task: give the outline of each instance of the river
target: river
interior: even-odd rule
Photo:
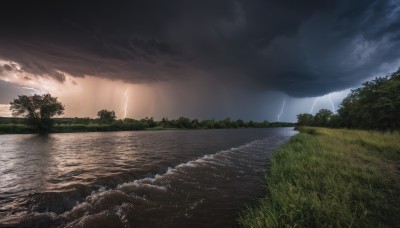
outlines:
[[[269,128],[263,129],[189,130],[110,132],[51,134],[47,136],[33,135],[0,135],[0,226],[39,227],[235,227],[240,212],[248,206],[255,205],[257,199],[265,194],[264,180],[268,160],[276,148],[297,133],[291,128]]]

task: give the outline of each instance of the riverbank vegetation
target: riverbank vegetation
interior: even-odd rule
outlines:
[[[400,130],[400,70],[399,70],[386,77],[378,77],[371,81],[367,81],[359,88],[352,91],[342,102],[336,114],[334,114],[330,111],[325,109],[320,110],[315,116],[305,113],[298,115],[298,125],[305,126],[319,126],[341,128],[371,129],[380,130]]]
[[[57,118],[51,119],[55,122],[49,130],[50,133],[84,132],[111,131],[151,130],[180,129],[213,129],[236,128],[256,128],[279,127],[287,127],[294,126],[294,123],[274,122],[265,121],[261,122],[237,120],[232,120],[229,118],[222,120],[209,119],[205,120],[190,119],[185,117],[181,117],[177,119],[171,120],[164,118],[158,121],[153,118],[145,118],[138,120],[128,118],[116,120],[115,118],[102,118],[100,117],[95,119],[89,118]],[[0,134],[21,133],[34,133],[38,131],[27,124],[26,119],[20,118],[0,118]]]
[[[302,127],[299,134],[292,138],[289,142],[278,149],[269,163],[270,170],[266,178],[267,194],[265,198],[261,199],[258,207],[249,209],[243,213],[240,219],[240,224],[244,227],[338,227],[398,227],[398,220],[400,200],[400,136],[398,132],[386,133],[371,131]]]
[[[10,109],[14,118],[0,117],[0,134],[4,134],[41,133],[39,134],[54,133],[85,132],[110,131],[154,130],[177,129],[215,129],[238,128],[256,128],[279,127],[290,127],[295,125],[293,123],[277,122],[271,123],[267,121],[259,122],[252,121],[234,120],[227,118],[220,120],[211,119],[199,121],[198,119],[190,119],[185,117],[181,117],[175,120],[169,120],[165,117],[160,121],[156,121],[153,117],[137,120],[129,118],[117,119],[115,112],[111,110],[103,109],[97,112],[98,118],[94,119],[90,118],[51,118],[56,115],[62,115],[65,109],[61,102],[57,102],[57,98],[53,97],[49,94],[39,95],[35,94],[30,96],[22,95],[10,102]]]

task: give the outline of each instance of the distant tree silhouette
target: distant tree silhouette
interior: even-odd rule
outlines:
[[[327,109],[321,109],[314,117],[313,125],[318,126],[329,126],[329,121],[330,121],[333,114],[333,112]]]
[[[297,116],[298,122],[296,123],[300,126],[309,126],[313,125],[314,120],[314,116],[312,114],[304,113],[302,114],[298,114]]]
[[[194,129],[199,127],[199,123],[198,119],[195,119],[191,121],[191,128],[195,128]]]
[[[53,121],[50,119],[55,115],[62,115],[64,112],[64,107],[61,103],[57,101],[57,98],[53,97],[49,94],[39,95],[35,94],[31,96],[22,95],[10,102],[10,109],[14,117],[21,116],[27,118],[27,123],[40,133],[47,133],[53,125]]]
[[[107,109],[103,109],[99,111],[98,110],[97,116],[99,117],[100,121],[101,122],[105,123],[109,123],[113,122],[116,118],[115,112],[113,111],[108,111]]]
[[[236,119],[236,123],[237,127],[241,128],[245,126],[245,124],[243,120],[242,119],[238,119],[237,121]]]

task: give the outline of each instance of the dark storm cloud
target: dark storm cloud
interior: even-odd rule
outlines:
[[[356,85],[367,78],[396,66],[399,61],[400,35],[400,17],[399,4],[395,1],[221,1],[181,1],[93,2],[63,1],[33,2],[12,2],[0,16],[0,58],[19,63],[23,71],[38,75],[48,75],[65,82],[65,73],[80,77],[88,75],[141,83],[172,80],[193,76],[192,70],[206,72],[209,77],[218,78],[221,83],[230,80],[251,88],[280,90],[294,96],[307,96],[318,95]]]

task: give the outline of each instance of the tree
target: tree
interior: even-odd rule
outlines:
[[[322,109],[317,113],[316,114],[314,118],[314,122],[313,125],[318,126],[328,126],[331,118],[333,114],[332,111],[331,111],[327,109]]]
[[[358,128],[368,129],[389,130],[400,129],[400,69],[389,76],[383,77],[378,77],[370,81],[363,83],[361,87],[352,91],[342,102],[338,111],[337,126],[341,127]]]
[[[180,128],[191,128],[191,120],[189,118],[183,117],[179,117],[179,119],[177,121],[177,127]]]
[[[157,124],[155,120],[154,122],[154,117],[145,117],[145,118],[140,120],[143,124],[150,128],[153,128],[157,126]]]
[[[200,122],[200,125],[203,127],[201,128],[209,129],[213,129],[215,126],[215,121],[214,119],[210,119],[208,120],[204,120]]]
[[[245,124],[243,120],[239,119],[236,121],[236,123],[237,127],[241,128],[244,127]]]
[[[195,128],[194,129],[198,128],[199,124],[199,123],[198,119],[193,119],[191,122],[191,128]]]
[[[103,109],[99,111],[98,111],[97,115],[99,118],[101,123],[102,122],[109,123],[113,122],[116,118],[115,112],[113,111],[108,111],[107,109]]]
[[[53,121],[50,119],[55,115],[62,115],[64,112],[64,107],[62,103],[58,102],[56,97],[53,97],[49,94],[39,95],[35,94],[31,96],[22,95],[10,102],[10,109],[14,117],[18,116],[22,116],[27,119],[27,123],[34,128],[41,134],[48,132],[53,125]]]
[[[312,125],[314,120],[314,116],[311,114],[305,113],[301,113],[303,114],[298,114],[297,117],[297,125],[302,126],[310,126]]]
[[[223,123],[226,129],[227,128],[232,128],[232,123],[231,118],[225,118],[223,121]]]
[[[248,121],[246,125],[248,125],[246,126],[251,128],[255,127],[255,123],[251,120],[249,122]]]

